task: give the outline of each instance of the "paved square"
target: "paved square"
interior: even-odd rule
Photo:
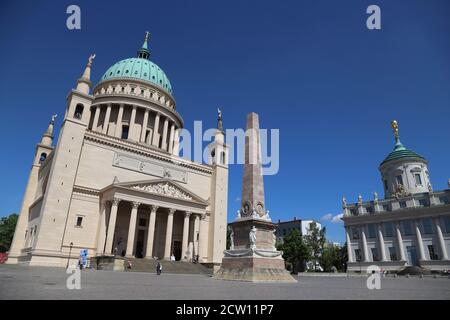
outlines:
[[[160,276],[150,273],[138,273],[83,270],[81,274],[81,290],[70,290],[66,288],[66,280],[68,276],[62,268],[23,267],[7,265],[0,265],[0,299],[121,299],[201,299],[207,300],[212,299],[223,300],[256,299],[267,300],[286,299],[290,300],[303,299],[370,299],[450,299],[450,278],[381,278],[381,290],[367,290],[365,277],[319,276],[300,276],[296,284],[258,284],[216,280],[204,275],[186,275],[164,274]]]

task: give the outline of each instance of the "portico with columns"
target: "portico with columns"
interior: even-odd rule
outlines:
[[[102,225],[108,226],[101,230],[97,248],[97,252],[107,255],[116,255],[125,257],[171,259],[189,261],[196,255],[204,255],[204,252],[200,252],[199,240],[202,238],[200,232],[205,230],[201,226],[202,218],[207,215],[207,202],[191,192],[186,190],[175,182],[164,179],[153,181],[145,181],[122,183],[115,182],[101,191],[101,200],[104,204],[104,211]]]

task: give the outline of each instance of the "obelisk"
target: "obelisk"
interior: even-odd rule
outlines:
[[[259,116],[253,112],[247,115],[247,126],[245,142],[245,155],[241,207],[235,221],[230,224],[232,230],[230,250],[225,250],[220,269],[214,275],[215,279],[257,282],[297,282],[285,268],[282,252],[276,250],[275,245],[276,240],[275,233],[275,226],[271,221],[265,206],[264,189],[262,170]]]
[[[262,173],[261,156],[259,118],[258,114],[252,112],[247,115],[245,146],[245,156],[241,207],[240,212],[241,216],[256,215],[265,216],[264,186]]]

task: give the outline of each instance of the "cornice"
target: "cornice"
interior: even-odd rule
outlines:
[[[99,190],[87,187],[79,186],[80,185],[75,185],[73,189],[73,190],[75,193],[89,195],[94,196],[98,196],[100,195],[100,191]]]
[[[210,175],[212,174],[213,170],[211,166],[203,164],[199,164],[174,156],[166,152],[164,152],[152,146],[148,146],[135,142],[114,137],[108,136],[108,135],[90,130],[86,130],[84,139],[90,141],[115,148],[121,150],[140,155],[174,165],[186,168],[195,171]],[[176,160],[173,159],[176,157]]]
[[[354,216],[344,216],[342,219],[345,225],[355,225],[369,223],[374,223],[388,221],[392,221],[408,219],[419,219],[424,217],[440,215],[445,214],[450,214],[450,205],[447,204],[443,205],[435,205],[428,207],[412,207],[403,209],[399,209],[394,211],[384,212]]]

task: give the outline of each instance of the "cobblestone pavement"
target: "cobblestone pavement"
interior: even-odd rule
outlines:
[[[24,267],[8,265],[0,265],[0,299],[127,299],[200,299],[204,300],[251,299],[271,300],[282,299],[290,300],[305,299],[366,299],[370,300],[385,299],[450,299],[450,279],[445,277],[435,278],[428,277],[422,278],[413,277],[381,278],[381,290],[371,290],[367,289],[365,277],[319,276],[298,276],[298,283],[290,284],[247,283],[216,280],[204,275],[186,275],[164,274],[160,276],[149,273],[128,273],[122,272],[85,270],[81,271],[81,290],[69,290],[66,286],[66,281],[69,276],[65,269],[57,268],[31,267]]]

